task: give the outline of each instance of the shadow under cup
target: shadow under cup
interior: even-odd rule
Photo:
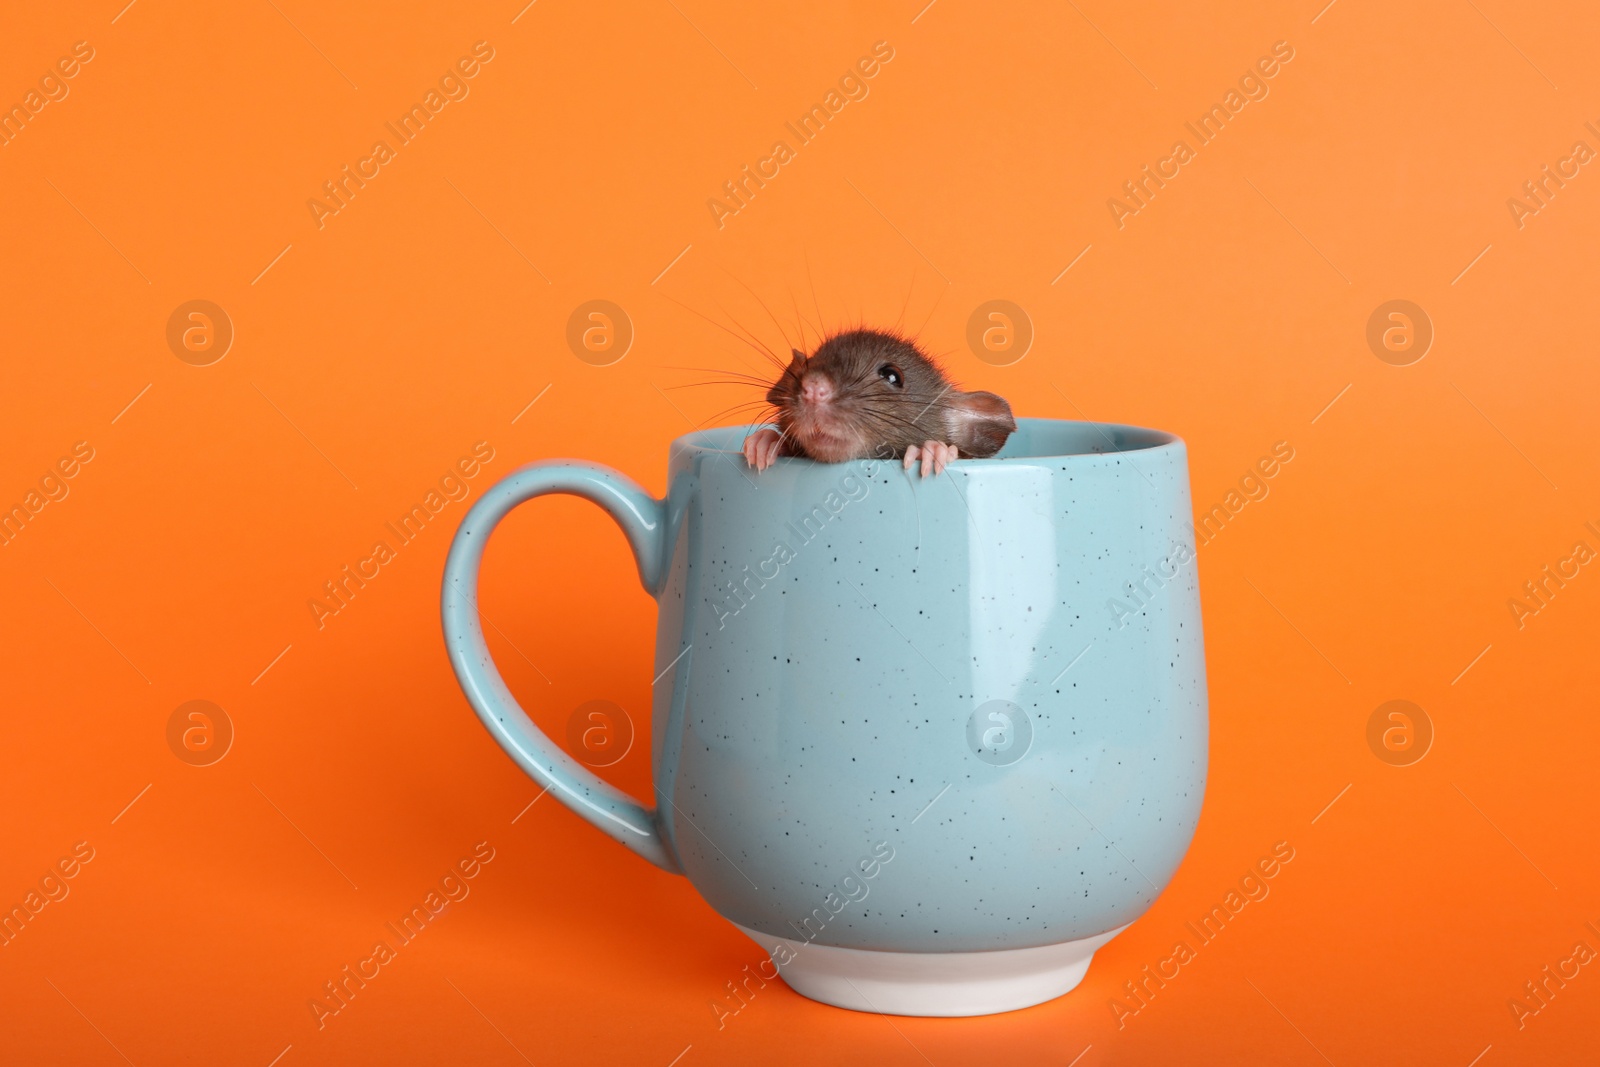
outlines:
[[[1021,1007],[1060,995],[1081,980],[1094,950],[1146,910],[1174,873],[1196,829],[1206,775],[1208,721],[1199,600],[1185,445],[1167,433],[1115,425],[1025,419],[996,458],[960,461],[925,479],[892,460],[826,464],[786,458],[757,475],[739,453],[746,427],[694,433],[671,445],[667,500],[658,502],[613,471],[569,461],[530,465],[490,490],[463,522],[446,571],[445,629],[456,671],[485,724],[522,767],[592,823],[665,868],[681,870],[715,909],[758,942],[797,992],[844,1007],[905,1014],[970,1015]],[[488,530],[516,503],[544,492],[577,492],[605,506],[629,534],[644,583],[659,602],[652,726],[653,812],[587,775],[522,716],[488,660],[475,617],[476,568]]]

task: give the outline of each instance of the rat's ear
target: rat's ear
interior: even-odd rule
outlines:
[[[956,393],[949,409],[953,443],[962,455],[974,458],[990,457],[999,451],[1016,426],[1010,407],[1006,400],[990,392]]]

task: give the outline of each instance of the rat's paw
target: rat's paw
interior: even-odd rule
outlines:
[[[946,466],[958,456],[958,448],[954,445],[940,443],[930,440],[920,446],[911,446],[906,450],[903,461],[903,469],[909,471],[916,464],[920,462],[920,472],[923,477],[933,474],[942,473]]]
[[[780,453],[782,437],[776,430],[764,429],[748,435],[743,444],[743,451],[748,463],[759,472],[771,466]]]

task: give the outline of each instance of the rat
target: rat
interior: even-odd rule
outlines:
[[[905,471],[920,463],[921,475],[938,474],[955,458],[986,458],[998,452],[1017,425],[1006,400],[990,392],[961,392],[914,340],[889,332],[856,328],[824,339],[810,356],[792,349],[792,360],[765,397],[777,410],[777,429],[765,428],[748,435],[743,444],[744,457],[758,471],[765,470],[781,455],[834,463],[860,458],[902,458]]]

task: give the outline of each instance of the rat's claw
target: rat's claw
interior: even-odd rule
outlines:
[[[920,462],[920,472],[923,477],[933,474],[941,474],[949,462],[957,458],[958,450],[955,445],[944,444],[929,440],[921,446],[911,446],[906,450],[903,460],[903,469],[908,471]]]
[[[771,438],[765,442],[762,469],[772,466],[781,453],[783,440],[780,434],[773,432]]]
[[[779,433],[770,429],[763,429],[747,436],[743,444],[743,451],[748,463],[759,472],[771,466],[779,454],[782,439]]]

